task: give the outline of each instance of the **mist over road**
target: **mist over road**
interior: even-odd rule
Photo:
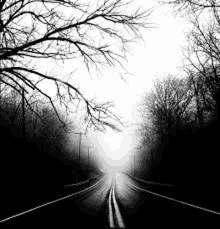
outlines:
[[[147,226],[158,226],[160,225],[179,228],[179,226],[196,224],[205,222],[212,223],[216,219],[220,219],[220,215],[217,211],[193,204],[189,202],[178,199],[175,195],[175,187],[164,184],[158,184],[151,182],[146,183],[136,180],[129,176],[123,173],[113,173],[104,176],[96,180],[84,184],[83,188],[71,192],[71,194],[63,196],[58,199],[19,213],[13,216],[10,216],[4,219],[0,219],[1,224],[8,224],[16,226],[43,227],[74,228],[135,228],[147,228]],[[69,184],[66,188],[75,190]]]

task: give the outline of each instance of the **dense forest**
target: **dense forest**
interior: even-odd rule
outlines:
[[[59,118],[50,105],[43,100],[39,100],[34,94],[30,97],[27,96],[28,102],[14,90],[5,85],[1,85],[0,104],[0,130],[1,144],[0,167],[1,191],[1,207],[11,207],[16,205],[21,207],[29,206],[38,200],[45,201],[55,197],[57,192],[63,189],[64,185],[83,181],[91,178],[92,173],[96,172],[96,167],[90,162],[90,171],[88,171],[88,161],[81,161],[80,166],[78,159],[78,145],[77,136],[73,134],[75,128],[73,122],[68,121],[63,114],[59,111]],[[84,146],[82,145],[81,150],[84,154]]]
[[[84,69],[86,75],[104,73],[102,69],[119,67],[123,70],[123,63],[128,59],[126,55],[129,51],[129,44],[142,39],[140,29],[148,27],[147,21],[150,11],[139,9],[131,11],[126,8],[132,4],[120,0],[108,1],[97,1],[93,4],[69,0],[62,1],[54,0],[47,1],[31,0],[1,0],[0,5],[0,117],[1,153],[0,157],[1,201],[2,209],[7,201],[4,197],[10,198],[15,189],[17,194],[12,196],[14,200],[31,199],[32,195],[49,192],[64,184],[87,179],[91,171],[97,173],[97,167],[91,163],[80,161],[79,135],[74,135],[74,131],[86,132],[90,129],[97,131],[104,131],[108,128],[119,131],[123,124],[120,117],[112,110],[114,104],[110,101],[99,101],[84,94],[75,79],[75,72],[78,67]],[[77,131],[75,125],[79,120],[74,120],[76,116],[81,121]],[[129,33],[124,33],[125,29]]]
[[[75,72],[78,67],[88,75],[104,73],[102,69],[120,67],[123,71],[123,64],[126,59],[130,44],[143,38],[139,30],[148,26],[146,22],[150,12],[139,9],[131,11],[126,8],[131,4],[120,0],[113,0],[97,1],[93,4],[69,0],[62,1],[54,0],[47,1],[31,0],[0,0],[0,135],[1,143],[0,166],[0,176],[1,186],[0,197],[1,209],[4,209],[4,214],[13,210],[24,210],[37,205],[36,200],[46,201],[57,198],[56,194],[64,185],[84,181],[96,176],[100,172],[92,154],[88,159],[88,146],[81,144],[81,136],[80,132],[87,133],[89,129],[96,131],[104,131],[108,128],[119,131],[123,124],[120,118],[112,109],[114,105],[111,101],[101,102],[85,93],[78,86],[79,81],[75,80]],[[125,29],[129,33],[124,33]]]
[[[220,172],[219,161],[220,157],[219,150],[219,134],[220,130],[219,119],[220,93],[220,60],[219,31],[220,26],[219,15],[219,5],[215,5],[216,1],[205,1],[200,5],[196,4],[197,1],[189,1],[172,1],[177,14],[184,13],[184,17],[188,17],[192,29],[187,34],[188,46],[184,47],[185,59],[179,75],[168,74],[161,80],[155,80],[153,89],[145,94],[140,105],[140,113],[143,121],[139,124],[138,133],[140,140],[137,155],[146,158],[147,169],[144,176],[147,179],[155,181],[190,187],[191,191],[196,189],[201,193],[210,193],[209,197],[219,193],[218,182]]]

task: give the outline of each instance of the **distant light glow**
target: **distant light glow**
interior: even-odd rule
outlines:
[[[127,72],[116,68],[111,68],[107,69],[103,68],[102,75],[91,74],[86,71],[84,65],[76,60],[66,60],[65,67],[62,71],[65,71],[67,75],[74,70],[75,71],[71,78],[71,82],[78,87],[87,99],[94,98],[99,102],[113,101],[118,115],[122,117],[124,121],[130,128],[124,128],[122,133],[115,133],[108,131],[103,134],[92,133],[89,137],[95,148],[96,157],[101,163],[101,168],[106,167],[117,166],[123,169],[129,167],[134,150],[137,145],[138,140],[135,134],[135,125],[139,120],[138,106],[144,93],[152,87],[154,77],[162,77],[168,73],[175,73],[179,72],[178,66],[182,64],[181,45],[185,43],[184,33],[187,24],[183,18],[174,17],[171,13],[169,7],[163,7],[154,11],[149,21],[155,24],[155,28],[141,31],[144,42],[131,44],[131,55],[127,55],[127,62],[122,63]],[[147,10],[158,5],[154,0],[144,1],[146,0],[136,0],[137,5]],[[120,76],[125,79],[123,81]]]
[[[135,125],[132,125],[139,121],[138,104],[140,103],[142,95],[152,87],[154,77],[164,77],[164,74],[171,73],[175,74],[179,71],[178,67],[181,63],[181,45],[185,43],[183,31],[186,29],[186,23],[183,19],[175,17],[171,14],[168,7],[165,9],[164,7],[154,12],[151,19],[157,28],[149,30],[143,31],[144,41],[143,43],[132,47],[132,55],[128,55],[128,63],[125,67],[131,75],[125,76],[125,83],[111,68],[110,72],[106,71],[100,79],[94,78],[88,85],[89,89],[93,88],[95,96],[104,100],[113,100],[119,113],[130,126],[129,128],[125,128],[122,133],[113,133],[111,130],[104,134],[97,135],[95,140],[99,146],[98,153],[103,165],[108,170],[108,166],[118,166],[122,169],[126,169],[131,168],[130,164],[139,138],[135,134]],[[155,6],[155,1],[142,1],[137,1],[137,4],[146,9]],[[85,85],[83,82],[82,87]]]

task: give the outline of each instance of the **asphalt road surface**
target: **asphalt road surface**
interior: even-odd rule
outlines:
[[[168,185],[161,185],[150,183],[142,183],[123,173],[115,173],[117,174],[106,175],[95,181],[89,182],[76,190],[73,186],[64,187],[64,189],[72,189],[72,193],[63,196],[57,199],[26,210],[0,220],[0,228],[4,225],[11,225],[15,228],[22,226],[21,228],[55,228],[138,228],[159,228],[164,227],[171,228],[179,228],[183,226],[189,228],[203,224],[208,223],[209,228],[220,228],[217,226],[213,227],[210,225],[220,221],[220,214],[217,210],[210,209],[198,204],[193,204],[189,201],[178,199],[175,194],[173,187]]]

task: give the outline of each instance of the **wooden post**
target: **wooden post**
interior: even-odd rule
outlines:
[[[86,134],[87,133],[78,132],[80,133],[76,133],[74,134],[79,134],[80,137],[79,142],[79,165],[80,167],[81,157],[81,138],[82,134]],[[79,171],[78,170],[78,172],[79,172]],[[77,174],[78,174],[78,173],[77,172]]]
[[[90,148],[92,147],[88,147],[88,172],[89,174],[90,164]]]
[[[133,175],[135,175],[135,154],[134,152],[133,158],[134,162],[133,163],[133,168],[134,170]]]
[[[25,119],[25,99],[24,88],[22,88],[22,117],[23,131],[23,137],[22,135],[23,139],[24,141],[25,139],[26,126]]]

